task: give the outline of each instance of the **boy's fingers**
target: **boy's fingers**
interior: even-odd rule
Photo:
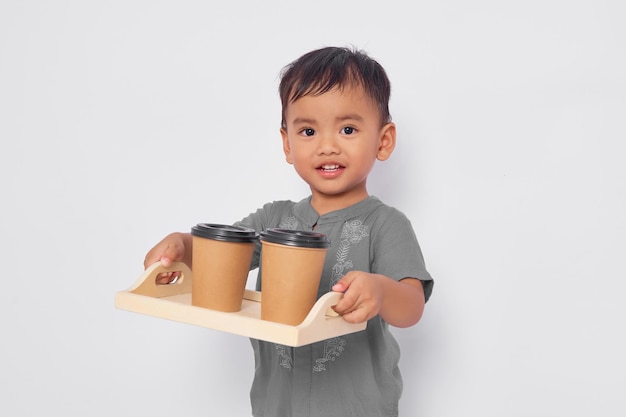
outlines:
[[[344,320],[350,323],[359,323],[364,322],[368,320],[368,314],[365,308],[356,308],[356,309],[348,313],[343,314],[342,316]]]
[[[358,298],[358,291],[350,291],[350,287],[353,283],[357,275],[352,273],[352,270],[342,277],[332,288],[333,291],[342,292],[343,295],[337,304],[333,308],[337,313],[341,314],[345,314],[355,309]]]
[[[346,291],[340,299],[339,301],[333,308],[336,312],[343,315],[348,313],[356,309],[358,299],[358,295],[357,295],[350,291]]]
[[[175,243],[169,243],[167,246],[156,260],[161,262],[163,266],[167,267],[171,266],[173,262],[181,260],[184,254],[184,249],[179,245]]]
[[[155,280],[156,284],[159,285],[166,285],[175,282],[179,276],[179,272],[164,272],[159,274],[158,274]]]
[[[165,272],[157,275],[155,281],[157,285],[164,285],[169,283],[172,279],[172,273],[170,272]]]
[[[341,292],[345,293],[355,279],[355,275],[349,272],[340,279],[332,288],[333,291]]]
[[[182,239],[176,237],[173,233],[172,235],[168,236],[151,250],[149,251],[144,260],[144,268],[147,268],[156,262],[161,261],[164,266],[169,267],[175,261],[179,261],[183,258],[185,249]]]
[[[163,256],[160,259],[161,264],[165,267],[168,267],[172,265],[173,261],[169,257]]]

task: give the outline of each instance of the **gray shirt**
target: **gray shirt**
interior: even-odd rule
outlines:
[[[386,323],[379,315],[368,321],[366,330],[296,348],[251,339],[255,357],[255,374],[251,392],[252,413],[255,417],[398,416],[398,399],[402,391],[402,381],[398,366],[400,354],[399,348]],[[299,202],[279,201],[267,204],[238,223],[259,231],[274,227],[298,230],[312,230],[327,235],[332,243],[327,255],[317,297],[328,292],[341,277],[351,270],[357,270],[380,274],[396,280],[410,277],[421,279],[427,299],[431,296],[433,281],[426,269],[420,248],[409,220],[398,210],[382,203],[378,198],[372,196],[352,206],[320,216],[311,206],[309,197]],[[259,266],[261,244],[257,243],[251,269]],[[257,290],[262,290],[262,278],[259,271]]]

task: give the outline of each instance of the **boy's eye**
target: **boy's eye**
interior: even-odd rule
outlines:
[[[342,129],[342,133],[348,135],[349,135],[353,134],[355,129],[352,127],[347,126]]]
[[[305,136],[313,136],[315,134],[315,130],[311,128],[306,128],[302,130],[302,134]]]

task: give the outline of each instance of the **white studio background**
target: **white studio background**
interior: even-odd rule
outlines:
[[[170,231],[186,231],[197,222],[234,222],[269,200],[303,198],[308,191],[282,156],[279,139],[278,73],[282,66],[311,49],[331,45],[363,47],[387,69],[393,85],[391,112],[398,126],[398,148],[390,160],[375,167],[369,190],[411,217],[436,286],[422,321],[411,329],[394,330],[401,345],[405,389],[401,404],[401,416],[624,416],[626,381],[624,329],[626,173],[623,165],[626,105],[626,39],[624,2],[612,1],[437,2],[298,1],[137,1],[84,2],[66,1],[4,1],[0,3],[0,253],[3,270],[0,357],[0,411],[1,415],[240,416],[250,415],[248,393],[253,371],[252,352],[245,338],[114,309],[114,292],[128,288],[141,273],[144,254]]]

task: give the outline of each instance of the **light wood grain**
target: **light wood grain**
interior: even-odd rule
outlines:
[[[347,322],[330,308],[338,302],[343,294],[335,292],[328,292],[320,298],[300,325],[293,326],[262,320],[260,316],[262,293],[246,289],[240,312],[228,313],[208,309],[191,305],[191,281],[192,271],[183,263],[176,263],[166,268],[158,262],[147,268],[131,287],[124,291],[119,291],[115,297],[115,306],[120,309],[239,335],[290,346],[301,346],[326,339],[364,330],[367,323],[352,324]],[[181,271],[181,276],[175,283],[166,285],[157,285],[155,279],[160,272]]]

